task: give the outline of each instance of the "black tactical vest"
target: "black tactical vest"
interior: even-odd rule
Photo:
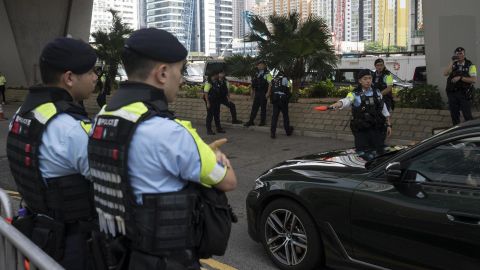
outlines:
[[[271,92],[272,90],[271,99],[272,104],[285,103],[288,101],[289,95],[289,91],[288,86],[286,86],[282,85],[283,76],[278,76],[272,80],[272,85]]]
[[[452,71],[449,76],[447,82],[447,92],[465,91],[466,90],[472,86],[470,85],[472,84],[461,81],[461,80],[454,83],[451,82],[452,79],[457,76],[470,77],[469,72],[470,67],[473,63],[469,60],[465,59],[465,61],[463,65],[459,65],[458,61],[454,63],[452,67]]]
[[[268,90],[269,83],[265,77],[268,73],[269,75],[269,70],[265,70],[260,73],[261,72],[257,72],[252,80],[252,87],[255,91],[255,95],[261,95],[265,96],[265,95]]]
[[[95,215],[92,199],[91,183],[80,174],[68,175],[61,177],[46,179],[42,178],[39,166],[39,149],[42,143],[42,136],[49,123],[58,115],[66,113],[85,124],[91,124],[84,109],[74,103],[71,96],[64,89],[56,88],[38,87],[31,89],[24,103],[13,118],[7,140],[7,155],[12,174],[19,192],[30,210],[34,213],[46,215],[58,221],[69,222],[92,219]]]
[[[128,151],[132,136],[140,123],[152,117],[158,116],[174,120],[173,113],[169,112],[163,91],[141,83],[134,83],[130,82],[122,85],[110,102],[98,115],[94,124],[94,129],[89,141],[89,160],[94,188],[95,207],[99,217],[100,230],[112,237],[124,235],[128,238],[133,249],[157,256],[169,256],[189,249],[193,250],[200,240],[195,238],[198,218],[196,209],[198,205],[198,198],[196,190],[190,184],[182,190],[177,192],[142,195],[143,205],[137,204],[130,182],[128,170]]]
[[[208,82],[211,84],[211,88],[208,93],[208,97],[210,101],[215,101],[221,98],[221,84],[218,80],[216,81]]]
[[[229,91],[226,78],[225,80],[220,81],[222,80],[217,81],[219,82],[219,91],[221,99],[226,99],[228,97]]]
[[[382,91],[388,87],[387,83],[385,81],[385,76],[392,74],[389,72],[391,71],[386,70],[381,73],[382,74],[377,74],[377,72],[373,72],[372,80],[373,82],[372,88],[374,89],[378,89],[381,91]],[[393,101],[393,96],[392,92],[389,92],[388,94],[384,96],[387,99],[389,99],[389,101]]]
[[[383,116],[382,112],[384,105],[384,103],[380,95],[379,96],[376,89],[373,90],[373,96],[366,96],[363,91],[361,87],[358,87],[353,93],[355,97],[360,96],[361,104],[358,106],[354,106],[352,103],[352,119],[350,124],[352,131],[361,131],[374,128],[376,129],[380,129],[385,127],[386,118]]]

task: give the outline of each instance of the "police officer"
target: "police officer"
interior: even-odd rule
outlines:
[[[278,119],[280,112],[282,113],[284,124],[284,128],[287,136],[291,135],[293,131],[293,127],[290,126],[289,119],[288,109],[289,101],[291,95],[289,87],[289,82],[288,78],[284,74],[280,70],[272,81],[268,91],[266,95],[267,98],[270,97],[273,108],[272,118],[271,125],[271,138],[274,139],[276,138],[276,130]]]
[[[39,61],[40,72],[44,86],[30,88],[27,97],[13,118],[8,135],[7,144],[7,154],[11,170],[19,192],[22,196],[30,215],[12,223],[67,269],[90,269],[86,246],[88,235],[96,225],[91,184],[86,178],[90,176],[87,151],[88,140],[91,124],[85,111],[77,102],[86,99],[93,92],[97,78],[93,69],[97,58],[95,52],[88,44],[78,40],[67,38],[58,38],[44,46]],[[33,220],[34,224],[33,229],[23,226],[27,220]]]
[[[269,70],[266,67],[266,62],[262,60],[257,63],[257,73],[253,76],[251,86],[251,91],[250,96],[254,98],[253,102],[250,116],[249,121],[245,123],[246,128],[253,125],[258,111],[261,107],[261,120],[259,126],[264,126],[266,123],[266,111],[267,101],[266,94],[268,90],[270,82],[272,81],[272,77]]]
[[[373,154],[383,154],[384,143],[385,137],[384,132],[389,137],[392,131],[392,127],[390,121],[390,115],[386,106],[382,98],[381,92],[377,89],[372,89],[372,77],[370,69],[363,69],[358,74],[358,79],[359,85],[354,91],[350,93],[344,98],[331,105],[331,109],[336,109],[352,108],[352,118],[350,124],[354,137],[356,150],[360,153],[364,153],[366,158],[371,158]]]
[[[240,124],[243,122],[239,120],[237,118],[236,108],[235,104],[231,101],[230,96],[229,89],[229,85],[228,81],[225,76],[225,71],[221,71],[218,75],[218,80],[220,88],[220,103],[221,105],[225,105],[230,111],[232,119],[232,124]]]
[[[393,77],[390,71],[385,67],[384,60],[379,58],[374,61],[375,68],[375,72],[373,74],[373,88],[381,91],[385,105],[386,105],[389,112],[392,112],[394,108],[394,101],[392,92],[393,88]]]
[[[4,75],[0,72],[0,92],[2,96],[2,104],[5,105],[6,101],[5,97],[6,85],[6,79]]]
[[[471,112],[471,105],[470,101],[473,94],[473,85],[476,81],[477,73],[476,66],[469,60],[465,56],[465,48],[459,47],[454,50],[455,55],[452,58],[452,60],[444,72],[444,76],[448,76],[446,89],[451,117],[453,125],[456,125],[460,123],[460,110],[465,120],[466,121],[474,119]]]
[[[207,76],[207,81],[204,86],[203,93],[203,98],[205,102],[207,110],[206,125],[208,135],[215,135],[215,132],[213,132],[211,123],[213,118],[214,119],[217,132],[220,133],[225,133],[225,130],[221,127],[220,116],[220,102],[221,98],[219,77],[218,73],[215,72]]]
[[[122,59],[129,81],[122,83],[109,102],[97,116],[89,145],[89,158],[95,189],[95,199],[101,230],[112,237],[126,237],[130,244],[126,247],[131,250],[129,269],[200,269],[195,247],[196,237],[194,223],[199,217],[195,215],[196,198],[191,188],[195,183],[225,191],[233,190],[236,186],[236,177],[229,161],[218,149],[214,150],[201,139],[189,122],[176,119],[168,109],[168,104],[174,101],[182,80],[182,70],[188,52],[173,35],[163,30],[151,28],[135,30],[126,41],[122,55]]]

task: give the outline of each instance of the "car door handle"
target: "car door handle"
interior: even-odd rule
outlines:
[[[448,211],[446,215],[448,219],[449,220],[453,222],[465,224],[474,225],[480,225],[480,215],[463,212],[457,211]]]

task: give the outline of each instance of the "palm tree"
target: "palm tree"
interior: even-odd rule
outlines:
[[[307,74],[321,77],[334,68],[337,61],[331,41],[330,30],[323,20],[314,16],[310,16],[301,23],[299,13],[292,13],[286,16],[276,15],[272,15],[268,17],[269,27],[263,18],[259,16],[250,16],[251,32],[244,41],[257,42],[259,47],[259,58],[264,59],[271,66],[283,72],[289,78],[293,80],[293,90],[296,91],[300,86],[301,80],[306,78]]]
[[[248,56],[238,55],[240,54],[235,54],[225,59],[226,66],[227,72],[230,75],[241,78],[250,76],[255,73],[255,68],[254,64],[257,60],[253,57],[249,55]]]
[[[104,89],[107,89],[107,93],[111,88],[113,80],[114,81],[117,74],[118,66],[121,61],[121,55],[124,45],[125,40],[133,30],[127,24],[123,23],[121,18],[118,15],[118,11],[111,9],[108,11],[113,15],[112,24],[107,32],[99,30],[91,34],[95,40],[93,44],[96,49],[97,54],[100,60],[102,60],[105,64],[105,71],[106,73]]]

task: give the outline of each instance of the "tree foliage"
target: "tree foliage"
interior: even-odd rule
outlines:
[[[406,51],[406,48],[405,47],[393,46],[384,46],[379,42],[370,42],[365,44],[365,51],[368,52],[378,53],[395,52],[401,52]]]
[[[240,54],[236,54],[224,59],[225,60],[227,72],[229,75],[237,77],[247,77],[252,75],[255,71],[255,63],[257,60],[256,58],[249,55],[248,56],[238,55]]]
[[[265,60],[271,68],[275,68],[283,72],[289,78],[293,80],[293,87],[295,92],[300,85],[302,79],[305,79],[307,75],[320,76],[332,70],[335,66],[337,61],[331,41],[330,30],[323,20],[314,16],[309,16],[306,20],[302,22],[298,13],[292,13],[288,15],[272,15],[268,17],[268,24],[261,16],[254,16],[250,17],[251,27],[252,31],[245,41],[252,42],[257,42],[259,47],[259,53],[258,58]]]
[[[125,23],[122,20],[119,16],[117,10],[110,9],[109,11],[112,15],[112,23],[107,32],[106,31],[99,30],[91,34],[94,39],[94,46],[96,49],[97,54],[100,60],[104,62],[104,70],[106,78],[104,88],[109,90],[117,74],[118,66],[121,61],[121,55],[126,38],[134,31]]]

